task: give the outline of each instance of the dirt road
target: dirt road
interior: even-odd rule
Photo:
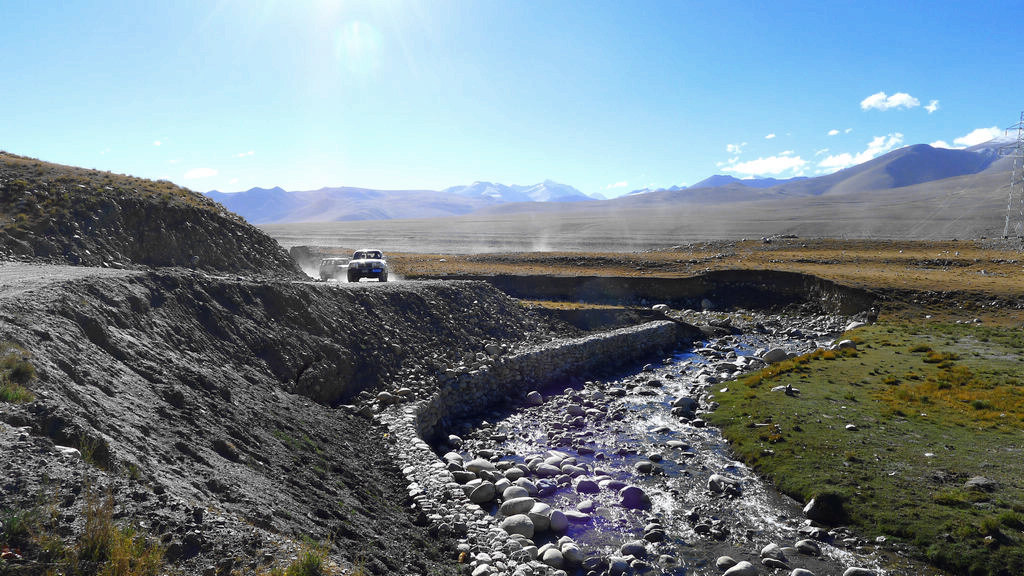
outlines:
[[[114,277],[122,277],[139,274],[139,271],[106,268],[40,264],[7,261],[9,262],[0,262],[0,298],[10,298],[59,282],[79,280],[87,278]]]

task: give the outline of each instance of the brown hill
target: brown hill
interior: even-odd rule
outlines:
[[[855,166],[824,176],[788,182],[772,189],[784,195],[799,196],[831,194],[837,195],[900,188],[957,177],[976,174],[990,167],[997,158],[996,154],[990,150],[972,151],[936,148],[923,144],[904,147]]]
[[[0,252],[7,256],[81,265],[119,267],[151,266],[155,267],[190,266],[210,271],[296,277],[301,273],[297,266],[275,241],[216,203],[199,194],[165,181],[157,181],[55,164],[0,151]]]

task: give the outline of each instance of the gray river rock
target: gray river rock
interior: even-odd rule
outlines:
[[[500,509],[500,514],[507,516],[511,516],[519,514],[526,514],[532,509],[536,502],[532,497],[520,497],[508,500],[502,503]]]
[[[741,561],[736,564],[724,572],[724,576],[757,576],[758,572],[756,567],[748,561]]]
[[[501,522],[501,527],[510,534],[519,534],[528,538],[532,538],[535,530],[532,520],[525,514],[517,514],[508,517]]]

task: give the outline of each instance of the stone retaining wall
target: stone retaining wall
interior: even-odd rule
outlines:
[[[520,552],[519,543],[509,537],[486,511],[473,504],[426,441],[444,433],[452,421],[471,415],[497,403],[525,397],[526,393],[565,376],[582,375],[639,361],[653,354],[669,351],[677,346],[677,325],[669,321],[657,321],[569,340],[563,340],[496,358],[484,368],[461,374],[449,373],[441,377],[439,392],[430,399],[389,407],[378,414],[376,418],[389,428],[397,462],[410,483],[408,493],[434,527],[463,536],[468,553],[486,551],[492,560],[490,573],[521,574],[547,574],[551,569]]]

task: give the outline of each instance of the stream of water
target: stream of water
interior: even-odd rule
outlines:
[[[570,524],[567,532],[587,555],[617,556],[623,543],[646,539],[644,550],[632,566],[633,573],[672,574],[722,574],[715,564],[721,555],[748,560],[763,570],[758,553],[771,542],[786,548],[811,535],[798,503],[780,494],[743,464],[734,460],[719,430],[704,423],[700,414],[713,407],[714,392],[729,385],[731,378],[760,366],[754,352],[779,347],[800,354],[831,342],[828,333],[776,332],[725,336],[609,379],[581,382],[545,391],[543,404],[532,407],[517,406],[487,414],[485,420],[462,426],[460,452],[466,460],[492,454],[506,467],[543,458],[559,466],[572,465],[567,474],[530,478],[537,488],[536,499],[568,514]],[[841,574],[849,566],[868,566],[885,575],[870,545],[820,531],[820,556],[797,554],[789,547],[787,557],[793,568],[805,568],[818,575]],[[619,489],[627,485],[641,487],[651,500],[649,509],[630,509],[620,504]],[[680,398],[692,398],[699,402],[696,415],[674,406]],[[708,488],[713,475],[727,479],[724,491]],[[538,545],[557,539],[561,534],[535,536]],[[490,505],[491,514],[498,514],[498,503]]]

